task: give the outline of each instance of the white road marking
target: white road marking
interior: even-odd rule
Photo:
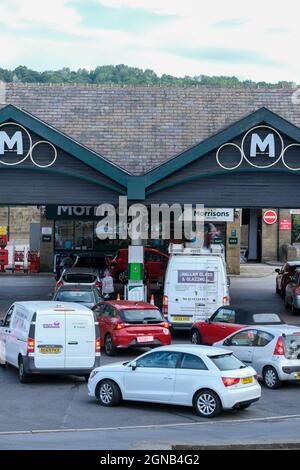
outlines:
[[[38,430],[16,431],[0,431],[0,435],[30,435],[52,433],[63,433],[86,432],[120,431],[125,430],[150,429],[157,428],[187,427],[192,426],[197,426],[227,424],[231,425],[262,422],[290,420],[291,419],[295,420],[300,419],[300,414],[296,415],[289,415],[255,418],[231,420],[206,421],[183,423],[161,424],[131,426],[104,427],[100,428],[75,428]]]

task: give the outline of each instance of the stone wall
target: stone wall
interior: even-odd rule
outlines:
[[[40,210],[35,206],[22,206],[10,207],[4,206],[0,208],[0,226],[8,226],[8,219],[10,222],[10,241],[16,244],[24,242],[29,243],[29,236],[30,224],[33,222],[39,222],[40,218]]]

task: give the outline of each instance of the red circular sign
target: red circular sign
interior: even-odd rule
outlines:
[[[270,225],[276,223],[277,221],[277,212],[273,210],[268,210],[264,212],[263,219],[265,223]]]

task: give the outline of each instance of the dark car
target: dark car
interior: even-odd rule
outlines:
[[[98,270],[100,276],[103,277],[104,273],[105,270],[109,267],[109,263],[108,258],[107,256],[101,253],[83,253],[81,254],[76,256],[75,263],[74,261],[73,268],[91,268],[97,270]]]
[[[195,322],[191,330],[191,342],[194,344],[205,344],[210,345],[225,338],[229,335],[249,325],[279,325],[285,323],[277,313],[269,313],[251,312],[228,306],[220,307],[208,320]]]
[[[275,272],[277,272],[276,283],[276,293],[280,294],[283,299],[285,296],[285,291],[287,284],[291,282],[293,275],[294,275],[297,268],[300,268],[300,261],[295,260],[297,261],[290,261],[284,264],[284,266],[280,269],[276,269]]]
[[[81,285],[76,287],[64,286],[60,287],[55,294],[52,301],[67,302],[74,302],[79,303],[92,309],[96,304],[102,300],[99,290],[93,286],[87,286]]]

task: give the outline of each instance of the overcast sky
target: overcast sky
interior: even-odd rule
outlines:
[[[264,80],[268,81],[291,80],[300,83],[300,33],[299,22],[300,4],[294,0],[286,0],[282,3],[268,0],[253,0],[249,3],[238,0],[217,0],[213,1],[191,0],[0,0],[0,67],[11,68],[22,65],[39,70],[57,69],[65,66],[75,69],[84,67],[90,69],[98,65],[123,63],[127,65],[153,69],[159,75],[166,73],[178,76],[191,75],[235,75],[242,79]]]

